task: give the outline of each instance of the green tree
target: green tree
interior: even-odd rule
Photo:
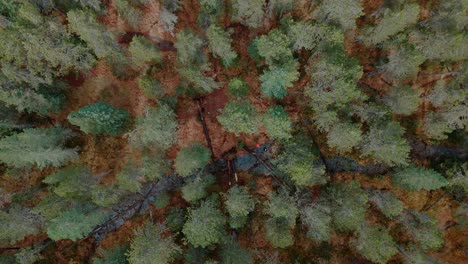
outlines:
[[[138,80],[138,85],[140,89],[142,89],[146,97],[154,99],[158,99],[164,96],[165,92],[160,81],[154,78],[151,75],[147,74],[143,76],[141,76]]]
[[[329,132],[327,136],[327,142],[329,146],[334,148],[340,153],[345,153],[352,150],[355,147],[362,141],[362,133],[359,125],[348,122],[340,122],[334,125],[333,125]]]
[[[55,218],[50,220],[47,225],[47,233],[50,238],[55,241],[65,239],[69,239],[75,241],[88,235],[93,229],[95,227],[104,221],[109,215],[105,210],[97,209],[86,205],[84,206],[77,206],[68,210],[60,212],[60,214]]]
[[[246,97],[248,92],[250,88],[248,84],[242,79],[238,77],[231,79],[228,85],[229,87],[229,92],[233,95],[238,98],[242,98]]]
[[[423,53],[426,58],[430,60],[447,61],[457,61],[461,59],[468,59],[468,52],[464,45],[468,40],[466,34],[462,33],[454,34],[442,34],[426,33],[415,31],[410,34],[411,41],[421,53]]]
[[[253,260],[252,255],[249,251],[249,250],[241,247],[238,242],[228,238],[224,242],[221,248],[221,254],[220,252],[221,259],[221,263],[230,264],[253,264]]]
[[[290,41],[287,35],[278,29],[273,29],[265,35],[256,38],[253,43],[255,47],[258,52],[258,55],[265,59],[266,63],[271,66],[278,66],[292,61],[293,57],[292,51],[290,47]],[[293,62],[291,66],[296,66]]]
[[[93,259],[93,263],[96,264],[127,264],[129,263],[127,258],[126,253],[128,250],[128,246],[117,246],[106,250],[102,250],[98,251],[99,257],[94,257]]]
[[[272,10],[276,13],[278,14],[282,14],[289,11],[294,9],[296,4],[297,4],[295,0],[271,0],[270,2],[269,0],[268,8]]]
[[[21,240],[29,235],[36,235],[41,232],[41,228],[43,224],[43,219],[38,215],[33,212],[28,208],[15,205],[6,210],[0,210],[0,224],[3,228],[0,228],[0,244],[9,245]]]
[[[299,76],[299,73],[297,69],[299,64],[296,60],[293,60],[280,66],[273,66],[268,70],[263,73],[259,78],[262,84],[261,84],[260,88],[264,96],[268,97],[272,97],[280,99],[283,98],[287,95],[287,89],[293,86],[294,82],[298,80]]]
[[[141,66],[147,63],[156,63],[160,62],[161,58],[160,52],[153,43],[149,40],[142,36],[134,36],[132,40],[129,45],[129,51],[131,55],[131,59],[132,59],[136,66]]]
[[[70,161],[78,158],[77,149],[66,148],[64,145],[67,139],[71,138],[75,134],[70,130],[59,127],[55,127],[53,128],[31,128],[25,129],[20,133],[11,135],[0,139],[0,161],[10,166],[17,168],[36,166],[39,168],[44,168],[50,166],[58,167]]]
[[[364,141],[365,143],[362,147],[362,157],[370,157],[391,166],[396,165],[404,165],[408,164],[408,156],[411,148],[405,139],[401,138],[406,130],[396,122],[392,121],[382,125],[371,125],[369,133],[365,137]]]
[[[340,26],[344,30],[353,30],[356,26],[355,20],[364,14],[359,0],[323,0],[314,12],[314,18],[319,21],[328,23]]]
[[[224,66],[228,66],[232,64],[237,57],[237,53],[232,49],[232,42],[229,32],[224,31],[223,28],[213,23],[207,30],[207,36],[210,50],[211,50],[215,57],[220,58],[222,61]]]
[[[56,194],[61,197],[66,198],[76,199],[76,200],[89,198],[89,192],[96,184],[96,180],[92,177],[92,173],[90,169],[84,165],[72,165],[58,171],[57,172],[47,176],[42,182],[55,186],[52,191]]]
[[[268,108],[263,117],[263,124],[267,131],[268,137],[275,139],[289,139],[292,137],[291,133],[292,125],[287,112],[286,112],[282,106],[276,104],[276,106]]]
[[[290,229],[295,227],[297,218],[299,214],[299,209],[297,208],[295,199],[289,195],[286,191],[282,190],[271,195],[265,207],[265,213],[269,215],[270,217],[266,224],[266,236],[269,241],[274,247],[284,248],[293,244],[293,238]]]
[[[197,208],[193,208],[189,209],[187,222],[185,223],[182,231],[189,243],[196,247],[200,247],[204,248],[216,244],[220,242],[224,234],[224,226],[226,221],[224,216],[220,210],[215,205],[212,201],[205,201]]]
[[[176,142],[177,121],[175,111],[165,104],[162,104],[156,108],[151,107],[146,109],[144,117],[137,117],[135,121],[135,129],[130,134],[130,143],[134,146],[138,147],[147,146],[155,146],[163,150],[165,150],[172,146]]]
[[[405,115],[409,115],[416,111],[419,105],[420,101],[419,92],[409,86],[404,85],[400,86],[392,87],[384,97],[383,100],[392,110],[396,114]]]
[[[182,188],[182,197],[187,201],[191,203],[195,202],[206,197],[208,195],[207,190],[208,187],[215,183],[215,178],[213,175],[209,174],[207,175],[199,176],[193,179],[188,181]]]
[[[390,191],[386,192],[379,191],[375,191],[373,195],[369,198],[370,201],[374,203],[381,212],[386,216],[390,218],[392,218],[400,215],[402,212],[404,208],[404,204],[391,192]]]
[[[132,192],[138,192],[141,190],[143,181],[144,181],[143,177],[143,173],[141,167],[136,164],[133,160],[129,159],[118,173],[116,177],[118,184],[121,189],[126,190]]]
[[[165,224],[173,233],[180,232],[183,228],[186,216],[186,208],[176,207],[170,209],[165,218]]]
[[[398,253],[397,245],[389,233],[384,227],[365,224],[364,223],[358,231],[358,237],[354,240],[351,243],[356,251],[367,259],[375,263],[380,263],[384,264],[393,256]]]
[[[258,125],[259,116],[254,106],[249,103],[238,102],[234,101],[230,101],[225,107],[222,112],[217,118],[219,123],[223,126],[224,129],[237,135],[241,133],[245,133],[252,134],[258,133],[259,123]]]
[[[229,220],[229,224],[231,228],[240,228],[245,225],[249,214],[254,210],[255,206],[255,202],[252,196],[246,187],[237,185],[230,188],[228,192],[224,195],[225,201],[225,207],[230,216]]]
[[[263,20],[265,9],[265,0],[249,0],[251,1],[243,0],[232,0],[231,3],[232,10],[231,17],[233,21],[241,23],[249,27],[254,28],[260,27]]]
[[[193,65],[202,64],[206,63],[206,59],[200,51],[202,50],[204,45],[203,40],[192,31],[187,29],[178,33],[176,42],[174,45],[177,51],[177,61],[182,65]]]
[[[130,263],[139,264],[153,263],[168,264],[175,260],[176,256],[181,252],[181,248],[175,243],[174,238],[170,235],[166,234],[166,227],[162,225],[156,225],[151,223],[147,223],[143,226],[135,231],[135,236],[130,245],[130,249],[127,254]]]
[[[441,228],[440,230],[437,224],[437,220],[433,218],[422,212],[418,212],[413,210],[411,210],[402,215],[401,220],[403,224],[408,230],[412,235],[414,240],[420,247],[422,249],[426,251],[429,250],[436,250],[442,247],[444,243],[443,234]]]
[[[330,206],[327,202],[323,201],[318,202],[313,204],[305,207],[301,209],[301,220],[304,225],[307,229],[307,237],[311,239],[316,242],[322,242],[329,241],[331,232],[331,213]]]
[[[432,169],[428,169],[423,167],[415,166],[410,166],[397,171],[392,177],[392,182],[396,185],[404,189],[411,191],[418,191],[422,189],[429,190],[435,190],[448,185],[448,181],[439,173]]]
[[[414,79],[418,74],[420,65],[424,63],[426,59],[421,52],[416,50],[415,46],[404,43],[395,43],[396,47],[391,47],[390,53],[388,56],[388,63],[383,65],[379,68],[383,71],[386,76],[393,80],[403,81],[409,79]]]
[[[219,17],[223,14],[224,8],[224,0],[201,0],[200,3],[200,9],[198,17],[198,22],[201,27],[206,28],[206,26],[209,26],[215,24]]]
[[[326,183],[325,173],[325,169],[324,165],[320,163],[319,156],[313,152],[315,152],[313,144],[310,140],[302,136],[296,136],[296,138],[286,143],[284,151],[279,154],[273,161],[273,162],[279,170],[289,175],[296,185],[301,186],[311,186]]]
[[[195,173],[199,170],[204,168],[208,164],[210,160],[210,153],[209,149],[204,146],[197,143],[190,146],[184,148],[179,151],[176,158],[175,163],[175,167],[176,173],[184,177],[190,176],[190,175]]]
[[[376,26],[372,27],[366,28],[361,38],[366,44],[375,45],[380,43],[386,40],[392,36],[398,33],[403,31],[410,26],[414,24],[418,21],[419,17],[419,13],[420,9],[418,4],[409,4],[404,6],[401,10],[396,10],[384,9],[384,15],[380,22]]]
[[[79,127],[83,132],[93,134],[105,134],[115,136],[123,133],[128,128],[130,115],[127,111],[116,107],[108,103],[102,101],[97,103],[85,106],[77,110],[70,113],[67,118],[70,123]]]
[[[129,25],[129,26],[136,29],[139,25],[141,20],[142,12],[138,9],[131,5],[132,0],[116,0],[116,6],[120,17],[121,16]]]
[[[368,199],[367,193],[355,182],[352,182],[348,184],[338,184],[333,186],[328,189],[328,193],[331,204],[331,211],[333,223],[336,228],[341,231],[353,231],[358,230],[362,222],[364,221],[366,212],[368,207],[367,203]]]

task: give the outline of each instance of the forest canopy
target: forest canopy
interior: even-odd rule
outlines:
[[[317,0],[1,0],[0,5],[0,264],[28,264],[39,263],[152,264],[185,263],[189,264],[406,263],[466,263],[465,241],[468,207],[468,123],[467,20],[468,0],[389,1]]]

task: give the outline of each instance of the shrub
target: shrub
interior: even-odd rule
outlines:
[[[213,24],[208,28],[207,32],[207,36],[210,48],[215,57],[222,59],[223,65],[228,66],[232,64],[237,57],[237,53],[233,50],[229,33],[223,30],[223,28],[217,25]]]
[[[165,234],[166,228],[162,225],[155,225],[151,223],[147,223],[143,226],[135,231],[135,237],[130,245],[130,249],[127,254],[129,262],[134,264],[155,263],[168,264],[175,260],[177,254],[181,252],[181,248],[176,244],[173,237]]]
[[[184,226],[182,231],[189,243],[196,247],[200,247],[204,248],[216,244],[220,242],[224,234],[224,230],[225,218],[221,211],[210,201],[204,201],[199,208],[189,208],[188,219]]]
[[[292,137],[291,133],[292,125],[287,113],[282,106],[276,104],[276,106],[269,108],[263,116],[263,124],[267,131],[268,137],[275,139],[289,139]]]
[[[260,26],[262,22],[264,14],[265,0],[253,0],[249,1],[241,0],[234,0],[229,2],[231,2],[232,10],[231,17],[234,22],[239,22],[249,27],[256,28]]]
[[[361,189],[358,183],[352,182],[348,184],[341,184],[335,185],[328,189],[328,193],[331,201],[331,212],[334,226],[341,231],[353,231],[357,230],[365,218],[365,214],[368,208],[367,203],[368,197],[365,191]]]
[[[327,141],[329,146],[334,148],[340,153],[344,153],[350,151],[359,144],[362,140],[362,133],[359,125],[347,122],[341,122],[332,126],[327,136]]]
[[[225,201],[225,207],[230,216],[229,221],[230,227],[235,229],[240,228],[246,223],[248,215],[254,210],[255,204],[252,195],[250,195],[247,188],[243,186],[235,186],[230,188],[228,192],[224,195]]]
[[[329,204],[324,202],[320,202],[304,207],[301,211],[301,218],[302,222],[307,229],[307,237],[311,239],[316,242],[324,242],[329,241],[330,237],[331,229],[331,212]]]
[[[71,138],[73,134],[71,130],[58,127],[53,128],[31,128],[25,129],[20,133],[11,135],[0,139],[0,161],[10,166],[17,168],[36,166],[39,168],[44,168],[49,166],[58,167],[70,161],[79,158],[76,149],[67,148],[63,147],[67,139]]]
[[[391,192],[385,192],[377,191],[370,197],[370,201],[374,203],[381,212],[386,216],[390,218],[392,218],[400,215],[404,208],[404,204]]]
[[[355,20],[364,14],[359,0],[323,0],[314,12],[314,16],[318,21],[325,22],[335,25],[339,25],[343,30],[350,30],[356,28]]]
[[[195,202],[206,197],[208,194],[206,189],[210,186],[215,183],[215,177],[212,175],[208,174],[200,177],[197,177],[192,180],[187,182],[182,188],[182,197],[187,201],[191,203]]]
[[[405,115],[409,115],[416,111],[420,103],[419,92],[408,86],[403,85],[403,86],[392,87],[388,93],[384,96],[383,100],[392,110],[396,114]]]
[[[371,226],[364,223],[360,229],[359,229],[357,238],[351,242],[356,251],[369,260],[375,263],[386,263],[393,256],[398,253],[397,245],[386,229],[384,227],[376,226]]]
[[[243,79],[239,78],[236,77],[236,78],[231,79],[228,86],[229,86],[229,92],[233,95],[238,98],[242,98],[246,97],[248,92],[250,88],[249,86]]]
[[[67,118],[70,123],[79,127],[83,132],[93,134],[105,134],[115,136],[123,133],[128,127],[130,119],[130,114],[125,110],[117,108],[110,104],[105,102],[99,102],[95,104],[88,105],[70,113]]]
[[[181,149],[177,155],[175,162],[175,167],[176,173],[184,177],[189,176],[198,171],[196,170],[202,169],[209,163],[210,159],[210,153],[209,149],[198,143],[185,148]]]
[[[160,52],[151,41],[142,36],[134,36],[132,40],[129,45],[129,50],[132,59],[136,66],[141,66],[147,63],[157,63],[161,60],[161,56]]]
[[[395,122],[389,122],[383,125],[371,125],[369,133],[365,137],[364,142],[366,142],[362,147],[362,156],[367,157],[371,157],[388,165],[406,165],[408,162],[408,156],[411,148],[405,139],[401,138],[406,130]]]
[[[431,169],[427,169],[423,167],[414,166],[410,166],[400,170],[392,176],[392,182],[396,185],[404,189],[411,191],[418,191],[422,189],[428,190],[434,190],[445,186],[449,183],[442,175],[435,171]]]
[[[237,135],[241,133],[245,133],[252,134],[258,133],[258,129],[259,125],[258,123],[259,117],[257,113],[255,108],[249,103],[243,103],[234,101],[230,101],[225,107],[222,112],[217,118],[219,123],[223,126],[224,129]]]
[[[290,88],[299,77],[298,66],[298,61],[293,60],[281,66],[272,66],[269,70],[264,72],[259,78],[262,84],[261,84],[260,88],[264,96],[268,97],[272,97],[280,99],[285,97],[287,94],[287,89]]]
[[[312,142],[304,137],[299,136],[295,139],[286,143],[284,151],[279,154],[273,161],[273,162],[279,170],[289,175],[296,185],[301,186],[309,186],[326,183],[325,173],[325,169],[324,165],[320,163],[318,155],[314,154],[314,148]]]
[[[144,116],[142,117],[138,117],[135,122],[135,129],[130,134],[130,143],[134,146],[138,147],[145,146],[155,146],[163,150],[167,149],[174,144],[176,139],[177,123],[176,115],[172,109],[165,104],[161,104],[158,108],[148,108]]]

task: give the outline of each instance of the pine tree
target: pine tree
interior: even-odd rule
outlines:
[[[134,147],[154,146],[163,150],[167,149],[174,144],[176,139],[177,123],[176,115],[173,110],[165,104],[161,104],[158,108],[147,108],[143,117],[137,117],[135,121],[135,129],[130,134],[130,142]]]
[[[370,201],[374,203],[381,212],[386,216],[390,218],[392,218],[400,215],[402,212],[404,208],[404,204],[391,192],[387,192],[375,191],[373,195],[369,198]]]
[[[242,23],[247,26],[252,28],[256,28],[260,26],[262,22],[265,11],[265,0],[231,0],[232,11],[231,16],[233,21]]]
[[[208,164],[210,160],[210,153],[209,149],[202,145],[197,143],[187,147],[181,149],[177,155],[175,162],[175,169],[177,174],[184,177],[190,176],[190,175],[195,173],[199,170],[204,168]]]
[[[128,250],[128,246],[117,246],[106,250],[101,250],[97,253],[99,253],[99,257],[94,257],[93,259],[93,263],[96,264],[127,264],[129,263],[127,259],[126,253]]]
[[[134,36],[132,40],[129,45],[129,51],[131,55],[131,59],[132,59],[136,66],[141,66],[147,63],[156,63],[160,62],[161,58],[160,52],[153,43],[149,40],[142,36]]]
[[[444,240],[442,234],[442,230],[440,230],[437,224],[437,220],[433,218],[422,212],[418,212],[413,210],[411,210],[402,215],[401,221],[411,234],[414,240],[420,247],[422,249],[426,251],[429,250],[436,250],[442,247],[444,243]]]
[[[53,128],[33,128],[25,129],[20,133],[11,135],[4,138],[0,139],[0,161],[10,166],[17,168],[36,166],[39,168],[44,168],[50,166],[58,167],[70,161],[79,158],[76,149],[66,148],[64,146],[65,141],[74,135],[71,130],[58,127]]]
[[[259,117],[254,106],[249,103],[238,102],[234,101],[230,101],[225,107],[222,112],[217,118],[219,123],[223,126],[224,129],[237,135],[241,133],[245,133],[252,134],[258,133],[258,129],[259,125],[258,123]]]
[[[393,256],[398,253],[397,245],[389,233],[384,227],[365,224],[363,224],[359,230],[357,239],[353,240],[351,243],[357,252],[359,253],[367,259],[375,263],[380,263],[384,264]]]
[[[198,17],[198,21],[199,25],[203,28],[205,28],[216,23],[219,17],[223,14],[224,8],[224,1],[222,0],[201,0],[200,3],[200,9]]]
[[[139,264],[152,263],[168,264],[175,260],[176,256],[181,252],[181,248],[176,244],[172,236],[166,234],[166,227],[162,225],[156,225],[151,223],[147,223],[143,226],[135,231],[135,236],[130,246],[130,249],[127,254],[129,263]]]
[[[365,218],[365,214],[368,207],[367,203],[368,197],[365,191],[361,189],[359,185],[355,182],[352,182],[348,184],[341,184],[335,185],[328,189],[328,193],[331,204],[331,212],[334,226],[341,231],[354,231],[358,229]]]
[[[265,59],[266,63],[271,66],[279,66],[287,63],[292,61],[293,57],[292,51],[290,47],[290,41],[286,35],[278,29],[273,29],[265,35],[256,38],[253,43],[257,51],[259,56]]]
[[[296,219],[299,213],[295,199],[289,195],[286,191],[282,190],[269,196],[269,200],[266,205],[265,211],[270,217],[266,224],[266,236],[269,241],[274,247],[284,248],[293,244],[293,240],[290,229],[295,227],[296,223]]]
[[[324,165],[320,163],[319,156],[314,153],[314,148],[312,142],[308,139],[302,136],[296,136],[296,138],[291,141],[286,143],[285,150],[278,155],[273,161],[273,162],[279,170],[289,175],[296,185],[301,186],[311,186],[326,183],[325,173],[325,169]]]
[[[220,242],[224,234],[225,217],[212,201],[205,201],[197,208],[193,208],[189,209],[187,222],[184,225],[182,232],[185,236],[188,242],[194,245],[192,246],[205,248]]]
[[[364,142],[366,142],[362,147],[362,156],[366,157],[370,157],[391,166],[396,165],[406,165],[408,162],[408,156],[410,151],[410,147],[406,140],[402,138],[405,131],[405,129],[395,122],[387,122],[389,123],[378,125],[372,125],[369,132],[365,137]]]
[[[319,21],[328,23],[340,26],[344,30],[353,30],[356,26],[355,20],[364,14],[359,0],[323,0],[314,12],[314,17]]]
[[[12,244],[24,238],[29,235],[36,235],[40,233],[43,222],[43,219],[38,215],[34,213],[28,208],[15,205],[6,210],[0,210],[0,224],[3,228],[0,228],[0,243],[8,245]]]
[[[224,66],[230,66],[234,61],[237,57],[237,53],[232,49],[232,41],[229,33],[223,30],[223,28],[213,23],[207,30],[207,36],[209,44],[210,49],[216,58],[220,58],[222,61]]]
[[[154,78],[151,75],[147,74],[143,76],[141,76],[138,80],[138,85],[140,89],[142,89],[146,97],[154,99],[158,99],[164,96],[165,92],[160,81]]]
[[[229,214],[229,224],[231,228],[240,228],[245,225],[249,214],[253,211],[255,207],[255,203],[247,188],[243,186],[235,186],[230,188],[228,192],[224,195],[225,201],[225,207]]]
[[[187,201],[190,203],[193,203],[199,200],[204,198],[208,195],[207,190],[208,187],[215,183],[215,179],[213,175],[210,174],[206,175],[200,176],[188,181],[182,188],[182,197]]]
[[[222,246],[220,254],[221,256],[221,263],[238,264],[253,264],[253,260],[252,255],[249,250],[244,248],[240,246],[238,242],[237,242],[232,239],[228,238],[224,242]]]
[[[130,26],[131,27],[136,29],[139,25],[141,20],[142,12],[138,9],[134,7],[131,5],[131,1],[127,0],[116,0],[116,6],[119,14]]]
[[[118,173],[116,177],[118,182],[119,188],[132,192],[138,192],[141,190],[144,179],[143,176],[142,168],[132,160],[130,158],[125,164],[121,170]]]
[[[53,174],[47,176],[42,182],[46,183],[50,185],[54,185],[53,192],[61,197],[66,198],[76,199],[77,200],[84,199],[84,200],[89,198],[89,190],[93,188],[96,184],[96,182],[92,176],[90,169],[83,165],[73,165],[60,170]]]
[[[418,191],[422,189],[429,190],[433,190],[438,189],[447,185],[448,181],[439,173],[431,169],[427,169],[423,167],[415,166],[410,166],[396,172],[392,177],[392,182],[396,185],[407,190],[412,191]]]
[[[420,101],[419,92],[409,86],[404,85],[400,86],[392,87],[388,93],[384,96],[383,100],[392,110],[396,114],[405,115],[409,115],[416,111],[419,105]]]
[[[242,98],[246,97],[248,92],[250,88],[248,84],[242,79],[238,77],[231,79],[228,85],[229,87],[229,92],[233,95],[238,98]]]
[[[305,207],[301,209],[301,220],[304,225],[307,229],[307,237],[311,239],[316,242],[322,242],[329,241],[331,232],[331,213],[330,206],[327,202],[323,201],[318,202],[313,204]]]
[[[126,110],[114,107],[113,105],[102,101],[97,103],[85,106],[77,110],[70,113],[67,118],[70,123],[79,127],[83,132],[91,134],[102,134],[115,136],[123,133],[127,128],[129,124],[130,114]]]
[[[359,144],[362,140],[362,133],[359,125],[348,122],[339,122],[332,126],[327,136],[327,142],[329,146],[334,148],[340,153],[344,153],[350,151]]]
[[[267,110],[263,116],[263,124],[267,131],[268,137],[275,139],[289,139],[292,137],[291,133],[292,125],[287,112],[286,112],[282,106],[278,105],[272,107]]]
[[[426,59],[421,52],[417,50],[413,45],[410,45],[405,42],[403,43],[395,43],[396,48],[392,46],[392,48],[388,57],[388,63],[384,64],[380,68],[388,78],[399,81],[403,81],[409,79],[414,79],[418,74],[420,65],[424,63]]]
[[[299,77],[298,67],[299,63],[295,60],[291,60],[291,61],[280,66],[272,66],[259,77],[259,79],[262,83],[260,87],[262,92],[265,97],[272,97],[280,99],[286,97],[288,88],[292,87],[295,81],[297,81]]]

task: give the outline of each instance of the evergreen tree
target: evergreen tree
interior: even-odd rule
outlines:
[[[395,122],[389,122],[382,125],[372,125],[369,132],[365,137],[364,142],[366,142],[362,147],[362,156],[366,157],[370,157],[391,166],[396,165],[406,165],[408,162],[408,156],[410,151],[410,147],[406,140],[402,138],[405,131],[405,129]]]
[[[31,235],[36,235],[40,233],[43,222],[43,219],[38,215],[34,213],[28,208],[15,205],[6,210],[0,210],[0,226],[3,228],[0,228],[0,244],[6,245],[10,245],[25,238],[26,236]]]
[[[198,22],[201,27],[205,28],[208,26],[215,24],[219,17],[219,16],[223,14],[224,6],[224,0],[201,0],[200,3],[200,9],[198,17]]]
[[[180,232],[183,228],[186,216],[186,212],[187,213],[185,208],[177,207],[175,208],[171,208],[167,214],[165,218],[165,224],[173,233]]]
[[[154,263],[168,264],[173,262],[180,251],[181,253],[181,248],[175,243],[174,239],[171,235],[167,235],[165,226],[161,225],[156,225],[151,223],[147,223],[143,226],[135,231],[135,237],[131,243],[130,249],[127,254],[129,263],[139,264]]]
[[[142,13],[139,9],[136,8],[131,5],[132,0],[116,0],[116,6],[120,17],[121,16],[129,25],[129,26],[136,29],[140,23],[141,19]]]
[[[76,149],[66,148],[64,146],[65,141],[74,135],[71,130],[58,127],[53,128],[33,128],[25,129],[20,133],[11,135],[4,138],[0,139],[0,161],[10,166],[17,168],[36,166],[39,168],[44,168],[50,166],[58,167],[70,161],[79,158]]]
[[[264,72],[259,78],[262,83],[260,88],[264,96],[268,97],[272,97],[280,99],[287,95],[287,89],[293,86],[294,82],[298,80],[299,76],[299,73],[297,69],[299,64],[296,60],[293,60],[288,63],[284,64],[281,66],[276,66],[270,67],[270,69]]]
[[[147,63],[156,63],[160,62],[161,58],[160,52],[153,43],[149,40],[142,36],[134,36],[132,40],[129,45],[129,50],[132,59],[136,66],[141,66]]]
[[[287,192],[282,190],[271,195],[269,200],[266,205],[265,213],[269,215],[270,217],[266,224],[266,236],[268,240],[274,247],[284,248],[293,244],[293,238],[290,229],[295,227],[296,223],[296,219],[299,213],[296,203],[293,197],[289,196]]]
[[[258,121],[259,117],[254,106],[249,103],[245,103],[233,101],[230,101],[225,107],[222,112],[217,118],[219,123],[223,126],[224,129],[237,135],[241,133],[245,133],[252,134],[258,133],[258,128],[259,126]]]
[[[271,66],[278,66],[289,62],[293,60],[293,55],[292,51],[290,47],[290,41],[286,35],[278,29],[273,29],[267,34],[256,38],[253,43],[257,51],[259,56],[265,59],[266,63]]]
[[[208,194],[206,189],[210,186],[215,183],[215,176],[209,174],[207,175],[200,176],[188,181],[182,188],[182,197],[187,201],[191,203],[195,202],[206,197]]]
[[[225,201],[225,207],[228,212],[230,217],[229,222],[230,227],[235,229],[240,228],[245,225],[249,214],[254,210],[255,206],[255,202],[246,187],[237,185],[230,188],[228,192],[224,195]]]
[[[352,182],[348,184],[340,184],[332,186],[328,191],[331,204],[331,211],[333,223],[336,228],[341,231],[353,231],[358,230],[362,222],[364,221],[366,212],[368,207],[367,203],[368,197],[365,191],[361,189],[359,185],[355,182]]]
[[[312,142],[308,139],[302,136],[296,136],[296,138],[286,143],[284,151],[279,154],[273,161],[273,162],[279,170],[289,175],[296,185],[301,186],[309,186],[326,183],[325,172],[325,166],[319,161],[319,156],[314,153],[314,148]]]
[[[412,235],[415,242],[419,245],[421,249],[425,250],[435,250],[441,248],[444,243],[444,240],[442,236],[442,232],[437,225],[437,220],[433,218],[422,212],[418,212],[413,210],[411,210],[402,215],[401,221],[408,230]]]
[[[375,191],[373,195],[369,198],[370,201],[374,203],[381,212],[386,216],[390,218],[392,218],[400,215],[402,212],[404,208],[404,204],[391,192],[387,192]]]
[[[332,126],[327,136],[327,142],[329,146],[334,148],[340,153],[344,153],[350,151],[359,144],[362,140],[362,133],[359,125],[348,122],[341,122]]]
[[[391,47],[390,53],[388,57],[388,63],[384,64],[380,68],[388,78],[399,81],[403,81],[409,79],[414,79],[418,74],[420,65],[424,63],[426,59],[421,52],[417,50],[414,46],[406,43],[396,43],[395,46],[397,47]]]
[[[268,137],[275,139],[289,139],[292,137],[291,133],[292,125],[287,113],[282,106],[278,105],[272,107],[267,110],[263,116],[263,124],[267,131]]]
[[[229,86],[229,92],[233,95],[238,98],[242,98],[246,97],[248,92],[250,88],[249,85],[242,79],[237,77],[232,79],[231,79],[228,86]]]
[[[355,20],[364,14],[359,0],[323,0],[314,12],[314,17],[319,21],[328,23],[340,26],[344,30],[351,30],[356,27]]]
[[[356,251],[369,260],[375,263],[387,263],[388,260],[398,252],[397,245],[393,239],[385,228],[380,226],[374,226],[366,224],[363,224],[359,230],[357,239],[356,239],[351,242]]]
[[[96,264],[127,264],[129,263],[127,258],[126,253],[128,249],[128,246],[116,246],[116,247],[106,250],[100,250],[99,255],[99,257],[94,257],[93,259],[93,263]]]
[[[177,61],[182,65],[191,65],[204,64],[206,61],[206,59],[200,51],[202,50],[204,45],[203,40],[192,31],[187,29],[182,31],[177,34],[177,40],[174,45],[177,50]]]
[[[115,136],[123,133],[127,128],[129,124],[130,114],[125,110],[115,107],[108,103],[102,101],[97,103],[85,106],[69,114],[67,118],[70,123],[79,127],[83,132],[93,134],[105,134]]]
[[[165,104],[161,104],[158,108],[148,108],[143,117],[137,117],[135,121],[135,129],[130,134],[130,141],[132,145],[137,147],[148,146],[155,146],[163,150],[167,149],[173,145],[176,139],[177,123],[176,115],[172,109]]]
[[[76,200],[89,198],[89,190],[96,186],[96,182],[92,176],[90,169],[83,165],[73,165],[60,170],[53,174],[47,176],[42,182],[46,183],[50,185],[55,185],[53,192],[59,196],[65,198],[78,199]]]
[[[218,209],[212,201],[205,201],[197,208],[190,208],[188,214],[188,219],[184,226],[182,231],[189,243],[196,247],[200,247],[204,248],[216,244],[220,242],[224,234],[224,230],[225,218],[221,211]]]
[[[392,87],[388,93],[384,96],[383,100],[392,110],[396,114],[405,115],[409,115],[416,111],[420,103],[419,92],[409,86],[398,86],[396,87]]]
[[[410,26],[414,24],[418,21],[419,15],[419,4],[409,4],[404,6],[401,10],[393,10],[387,9],[382,13],[384,13],[383,17],[379,23],[375,27],[366,28],[363,35],[361,39],[367,44],[375,45],[380,43],[386,40],[392,36],[398,33],[403,31]]]
[[[323,201],[318,202],[313,204],[305,207],[301,209],[301,218],[302,222],[307,229],[307,237],[311,239],[316,242],[322,242],[329,241],[331,232],[331,213],[330,206],[327,202]]]
[[[245,249],[240,246],[237,242],[232,239],[225,239],[225,240],[222,246],[220,254],[221,256],[221,263],[232,264],[253,264],[253,259],[251,254],[248,249]]]
[[[175,162],[175,167],[176,173],[184,177],[190,176],[190,175],[195,173],[199,170],[204,168],[208,164],[210,160],[210,153],[209,149],[198,143],[185,148],[181,149],[177,155]]]
[[[213,23],[207,30],[207,36],[209,44],[210,49],[214,55],[222,60],[224,66],[228,66],[232,64],[237,57],[237,53],[233,50],[229,33],[223,30],[223,28]]]
[[[165,92],[160,81],[154,78],[151,75],[147,74],[138,79],[138,85],[140,89],[142,89],[146,97],[154,99],[158,99],[164,96]]]
[[[265,11],[265,0],[232,0],[231,3],[232,10],[231,17],[233,21],[242,23],[247,26],[252,28],[256,28],[260,26],[262,22]]]
[[[392,178],[392,182],[396,185],[407,190],[412,191],[418,191],[422,189],[429,190],[433,190],[438,189],[447,185],[448,181],[439,173],[431,169],[427,169],[423,167],[415,166],[410,166],[396,172]]]

